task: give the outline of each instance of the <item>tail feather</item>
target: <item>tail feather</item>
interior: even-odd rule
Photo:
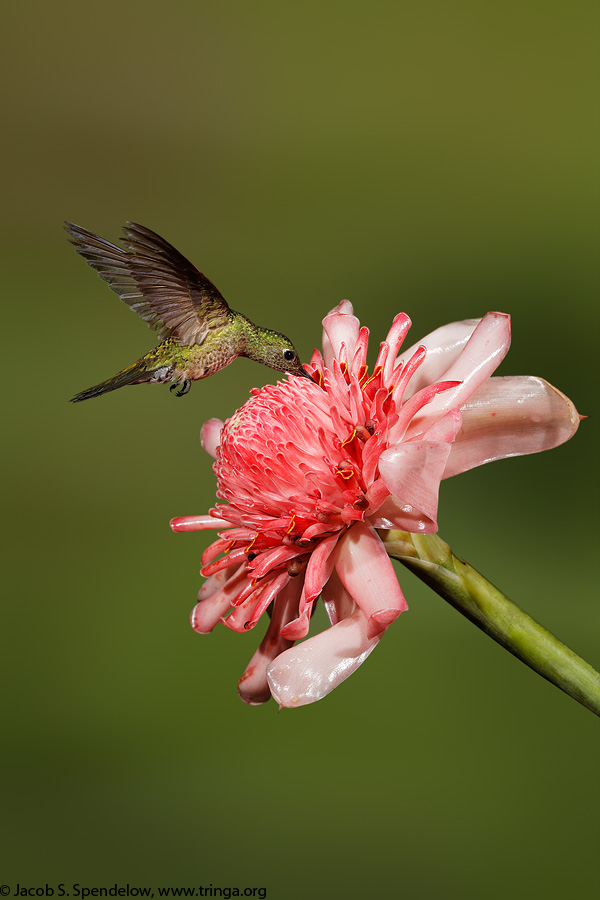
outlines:
[[[128,385],[141,383],[150,380],[153,373],[137,362],[108,379],[83,391],[71,398],[70,402],[78,402],[98,396],[124,386]]]

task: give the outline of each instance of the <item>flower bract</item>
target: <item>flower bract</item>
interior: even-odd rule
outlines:
[[[202,445],[215,459],[218,503],[208,514],[172,519],[173,531],[218,530],[218,538],[202,554],[202,574],[207,576],[192,614],[192,628],[204,635],[220,623],[238,633],[252,630],[266,612],[270,616],[266,633],[239,682],[239,695],[249,704],[261,703],[273,696],[282,707],[302,706],[324,697],[366,659],[387,629],[408,608],[378,529],[395,529],[422,534],[436,532],[440,481],[492,460],[549,449],[567,440],[577,429],[580,418],[571,401],[545,381],[535,377],[492,377],[510,345],[510,316],[497,312],[444,326],[407,350],[401,350],[411,321],[403,312],[396,316],[371,370],[367,367],[368,330],[359,323],[349,302],[343,300],[323,321],[323,353],[315,351],[308,367],[315,381],[291,376],[285,381],[254,390],[248,402],[224,423],[212,418],[202,429]],[[307,638],[314,604],[321,597],[331,625],[320,633]]]

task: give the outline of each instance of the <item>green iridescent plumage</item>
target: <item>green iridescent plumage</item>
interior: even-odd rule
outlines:
[[[216,287],[191,263],[163,238],[143,226],[130,223],[124,228],[123,249],[78,226],[66,223],[66,229],[76,250],[112,289],[157,332],[161,343],[134,363],[111,378],[76,395],[71,402],[78,402],[130,384],[172,382],[171,390],[178,387],[177,396],[188,392],[191,381],[207,377],[228,365],[240,356],[245,356],[279,371],[310,378],[302,366],[292,342],[283,334],[256,326],[246,317],[230,308]]]

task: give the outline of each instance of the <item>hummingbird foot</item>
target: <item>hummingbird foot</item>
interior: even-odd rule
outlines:
[[[170,387],[170,391],[175,393],[175,396],[180,397],[188,393],[190,389],[191,385],[191,379],[186,378],[183,382],[177,382],[173,383]]]

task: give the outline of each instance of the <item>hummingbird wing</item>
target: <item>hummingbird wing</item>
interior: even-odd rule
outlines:
[[[216,287],[188,260],[163,238],[143,226],[128,222],[124,229],[125,237],[121,239],[126,249],[113,244],[81,227],[66,222],[65,227],[76,250],[110,287],[157,333],[160,341],[169,337],[184,345],[202,344],[209,332],[222,327],[229,322],[230,308]]]

